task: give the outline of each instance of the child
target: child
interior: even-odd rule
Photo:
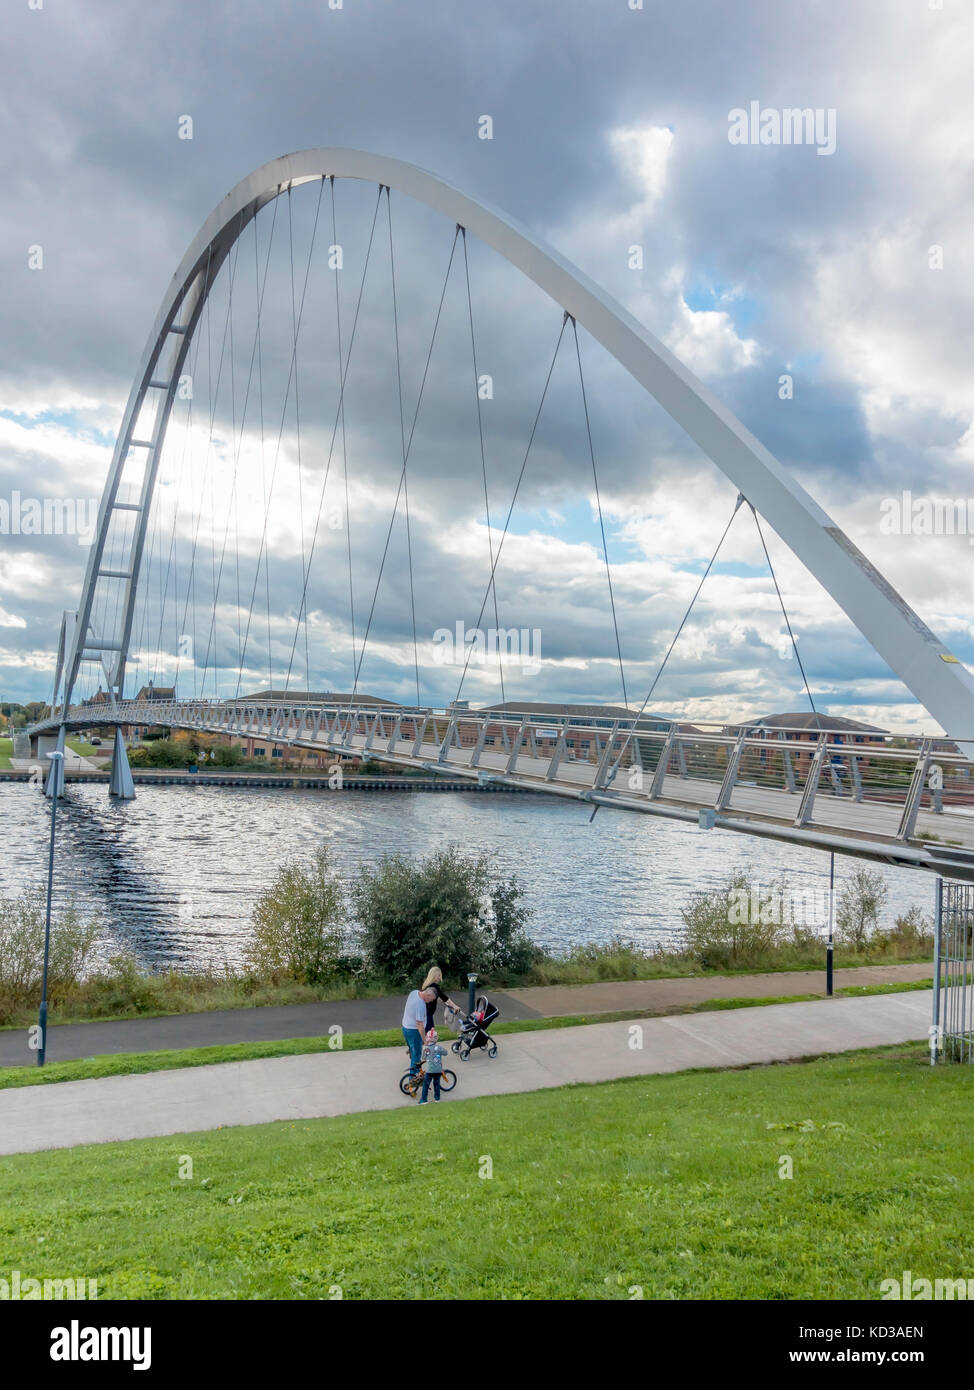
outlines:
[[[432,1079],[434,1089],[434,1100],[439,1102],[441,1098],[440,1091],[441,1075],[443,1071],[443,1058],[446,1052],[438,1044],[438,1036],[435,1028],[430,1028],[426,1035],[426,1040],[422,1055],[422,1060],[425,1066],[422,1085],[422,1094],[420,1104],[428,1104],[428,1091]]]

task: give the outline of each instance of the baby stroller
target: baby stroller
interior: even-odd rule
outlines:
[[[490,1025],[499,1018],[499,1010],[490,1002],[486,996],[482,995],[476,1001],[474,1012],[469,1015],[460,1015],[459,1031],[460,1035],[451,1045],[451,1050],[458,1055],[461,1061],[466,1061],[473,1049],[486,1048],[487,1058],[495,1058],[498,1050],[497,1043],[491,1037],[488,1030]]]

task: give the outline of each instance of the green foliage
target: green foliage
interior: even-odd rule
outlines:
[[[46,896],[42,888],[25,889],[17,898],[0,897],[0,1018],[4,1017],[12,1004],[39,1003],[42,983],[46,910]],[[52,1003],[64,998],[83,972],[93,952],[100,928],[98,919],[83,920],[74,903],[70,902],[65,906],[57,908],[52,917],[50,956],[48,978],[48,996]]]
[[[485,946],[484,967],[491,976],[504,981],[524,975],[544,954],[530,939],[525,930],[529,913],[523,902],[524,890],[515,874],[508,879],[496,879],[491,883],[489,893],[490,911],[485,927]]]
[[[894,927],[886,932],[876,932],[871,939],[874,943],[882,943],[898,956],[915,956],[933,951],[934,941],[934,924],[915,903],[897,917]]]
[[[353,890],[353,899],[367,956],[374,971],[382,973],[393,983],[404,984],[422,977],[431,964],[437,964],[446,978],[454,978],[483,962],[488,950],[488,940],[481,920],[484,902],[490,892],[487,856],[468,857],[454,844],[415,864],[400,854],[383,857],[375,869],[363,867]]]
[[[186,768],[195,761],[196,753],[188,741],[177,741],[170,738],[160,738],[153,741],[151,746],[147,745],[131,750],[129,754],[129,762],[132,767],[167,768]]]
[[[247,963],[255,972],[314,984],[335,976],[343,945],[342,936],[343,894],[323,846],[316,851],[309,866],[294,861],[281,866],[272,885],[260,894],[253,911],[253,936],[248,950]]]
[[[849,881],[840,892],[836,909],[836,936],[856,950],[862,950],[877,929],[879,913],[888,896],[888,892],[879,873],[858,863]]]
[[[783,933],[780,914],[772,910],[776,892],[780,892],[780,886],[774,886],[757,895],[757,911],[752,910],[754,898],[752,884],[747,874],[739,871],[733,874],[721,887],[698,895],[681,911],[685,927],[685,951],[704,969],[738,968],[758,964],[782,943]]]

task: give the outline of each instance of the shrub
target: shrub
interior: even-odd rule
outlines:
[[[40,887],[24,890],[18,898],[0,898],[0,994],[21,1004],[39,1002],[42,984],[46,909],[46,894]],[[98,919],[83,920],[72,901],[58,909],[52,918],[48,984],[48,997],[53,1002],[64,996],[79,979],[93,952],[101,928]]]
[[[341,923],[343,912],[343,893],[330,865],[327,849],[321,847],[315,853],[309,867],[293,861],[282,866],[271,886],[261,893],[253,909],[253,935],[247,954],[247,964],[257,975],[268,974],[316,984],[335,976],[343,945]]]
[[[681,912],[686,930],[685,950],[704,970],[757,965],[780,944],[782,935],[781,914],[776,908],[784,896],[779,886],[773,886],[758,895],[755,903],[751,882],[746,873],[736,872],[722,887],[697,895]]]
[[[879,912],[889,894],[880,874],[860,864],[855,869],[850,880],[840,892],[836,909],[836,934],[839,940],[859,951],[865,949],[869,936],[877,930]]]
[[[483,857],[465,857],[454,844],[415,864],[400,855],[384,856],[376,869],[363,868],[352,894],[365,948],[373,970],[387,976],[391,983],[402,984],[422,976],[433,962],[438,964],[446,978],[454,978],[485,958],[486,941],[481,922],[482,904],[488,889],[487,860]]]
[[[491,883],[489,918],[484,925],[485,945],[484,967],[494,976],[513,977],[523,975],[542,957],[542,953],[526,934],[525,928],[529,913],[523,902],[524,890],[516,876],[512,875],[509,879],[497,879]]]
[[[894,927],[885,933],[877,932],[874,937],[900,956],[914,956],[932,952],[934,944],[934,924],[917,905],[911,905],[906,912],[899,915],[896,919]]]

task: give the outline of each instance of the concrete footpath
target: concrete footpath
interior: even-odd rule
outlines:
[[[325,1036],[334,1024],[349,1033],[400,1027],[405,994],[395,996],[280,1006],[266,1006],[104,1022],[52,1025],[48,1031],[48,1061],[65,1061],[104,1055]],[[645,980],[488,991],[505,1021],[629,1011],[663,1013],[716,998],[760,998],[825,993],[825,970],[765,974]],[[854,967],[836,971],[836,988],[932,979],[931,963]],[[36,1053],[29,1050],[27,1029],[0,1030],[0,1066],[36,1064]]]
[[[275,1058],[137,1075],[48,1084],[0,1091],[0,1154],[11,1154],[86,1144],[187,1133],[282,1120],[295,1120],[416,1105],[397,1090],[405,1065],[404,1047]],[[450,1061],[459,1083],[443,1104],[461,1103],[467,1099],[705,1067],[734,1067],[925,1039],[931,1014],[932,991],[901,994],[827,1000],[642,1020],[642,1048],[630,1047],[632,1023],[614,1022],[501,1036],[496,1060],[475,1053],[467,1063]],[[431,1105],[416,1122],[435,1124]]]

